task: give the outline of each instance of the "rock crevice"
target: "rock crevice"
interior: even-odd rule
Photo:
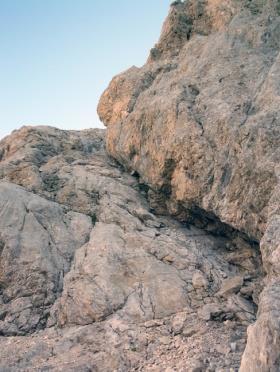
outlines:
[[[24,127],[2,141],[0,147],[6,149],[0,165],[0,223],[1,239],[0,322],[1,368],[9,371],[32,370],[97,370],[104,371],[143,370],[160,370],[169,367],[184,371],[199,364],[206,370],[231,367],[238,368],[245,345],[247,326],[255,321],[262,276],[259,251],[239,234],[227,234],[206,228],[210,223],[196,227],[183,216],[170,217],[167,207],[155,200],[165,200],[167,194],[158,194],[145,185],[136,173],[132,177],[105,153],[104,131],[96,130],[69,132],[47,127]],[[211,346],[204,342],[205,337],[212,339]],[[41,152],[47,143],[48,152]],[[219,357],[226,352],[226,359]],[[173,165],[167,167],[172,171]]]
[[[219,221],[248,236],[251,241],[260,242],[263,262],[266,273],[266,288],[261,297],[257,323],[248,330],[249,338],[240,371],[278,371],[280,367],[278,315],[275,310],[279,285],[279,203],[280,119],[279,115],[280,93],[279,71],[280,29],[279,2],[275,0],[267,1],[231,1],[194,1],[174,1],[162,31],[160,40],[152,50],[144,67],[131,69],[114,78],[101,98],[98,109],[100,117],[107,127],[107,151],[127,168],[136,172],[151,189],[152,208],[160,202],[160,209],[167,209],[169,213],[192,223]],[[160,72],[149,87],[139,94],[131,112],[127,108],[127,104],[142,80],[151,72],[166,64],[174,64],[175,68],[164,74]],[[152,195],[153,191],[163,191],[165,197]],[[129,155],[133,148],[133,156]]]
[[[108,130],[64,131],[49,127],[24,127],[0,141],[0,370],[7,371],[178,371],[205,371],[278,372],[280,368],[280,228],[279,193],[280,97],[280,9],[278,0],[187,0],[173,2],[159,41],[151,51],[146,64],[142,68],[133,67],[114,78],[100,100],[98,111]]]

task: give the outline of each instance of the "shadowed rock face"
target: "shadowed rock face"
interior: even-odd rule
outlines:
[[[223,236],[214,236],[194,226],[183,224],[168,216],[154,214],[157,195],[153,194],[153,209],[148,204],[148,189],[135,177],[129,175],[106,154],[104,147],[104,130],[92,130],[77,132],[60,130],[48,127],[24,127],[0,142],[1,159],[0,166],[0,371],[52,370],[57,371],[126,371],[141,370],[162,371],[170,367],[182,371],[200,369],[209,371],[218,368],[238,368],[246,342],[246,328],[255,321],[259,295],[262,285],[262,270],[257,246],[232,229]]]
[[[140,68],[134,67],[114,78],[100,100],[98,111],[101,119],[107,127],[107,148],[109,153],[127,168],[136,171],[151,189],[150,193],[162,193],[163,208],[181,220],[195,222],[194,216],[200,215],[202,224],[205,228],[217,218],[234,228],[247,234],[253,240],[260,241],[264,267],[267,273],[266,288],[261,297],[258,320],[249,330],[249,339],[240,371],[280,371],[279,327],[280,257],[279,199],[280,121],[279,111],[280,99],[280,1],[251,1],[215,0],[191,1],[175,1],[165,22],[159,42],[152,50],[146,64]]]

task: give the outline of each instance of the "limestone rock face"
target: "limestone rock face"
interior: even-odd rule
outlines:
[[[159,41],[152,50],[146,64],[140,68],[134,67],[114,78],[100,100],[98,111],[101,119],[107,127],[107,151],[128,169],[136,171],[150,188],[150,192],[163,194],[161,207],[184,222],[199,223],[204,227],[211,227],[217,218],[233,228],[243,232],[253,240],[260,241],[264,267],[267,273],[266,288],[261,297],[258,322],[249,330],[249,340],[240,371],[276,371],[280,370],[279,327],[279,309],[280,277],[279,179],[280,143],[280,10],[279,1],[240,0],[204,1],[189,0],[173,2]]]
[[[279,69],[280,27],[278,2],[214,1],[187,1],[173,5],[162,32],[159,43],[155,46],[157,57],[151,53],[148,63],[141,68],[134,67],[113,79],[99,102],[99,115],[107,127],[107,146],[109,153],[130,168],[137,170],[147,183],[153,188],[164,191],[186,208],[194,211],[198,207],[217,216],[223,221],[248,234],[253,238],[260,239],[265,230],[268,214],[269,201],[272,197],[277,183],[277,175],[275,167],[279,161]],[[189,31],[184,30],[185,23],[189,24]]]
[[[258,301],[258,292],[262,284],[262,272],[259,253],[255,245],[236,232],[223,236],[215,236],[194,226],[184,224],[166,215],[155,215],[148,201],[148,190],[138,177],[127,174],[124,169],[105,153],[104,132],[96,129],[78,132],[60,130],[48,127],[24,127],[0,142],[1,159],[0,168],[0,371],[39,371],[43,370],[64,371],[126,371],[141,370],[162,371],[171,368],[181,371],[194,370],[199,366],[204,370],[238,368],[246,342],[246,328],[255,321]],[[242,278],[237,286],[225,296],[218,295],[226,280],[234,282],[235,278]]]
[[[107,126],[106,139],[104,130],[64,131],[49,127],[24,127],[0,141],[0,371],[6,371],[182,371],[205,371],[278,372],[280,368],[280,202],[279,164],[280,44],[280,6],[278,0],[189,0],[173,2],[158,44],[152,49],[147,62],[142,68],[134,67],[114,78],[100,100],[99,115]]]
[[[44,199],[26,191],[13,183],[0,182],[0,202],[1,218],[0,222],[1,240],[1,270],[0,274],[1,298],[1,310],[0,333],[5,335],[24,334],[45,327],[48,311],[62,290],[64,276],[69,270],[75,250],[87,241],[92,227],[91,219],[85,215],[70,211],[58,204]]]

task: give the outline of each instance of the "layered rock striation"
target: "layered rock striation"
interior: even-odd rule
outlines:
[[[151,51],[147,63],[141,68],[133,67],[114,78],[100,100],[98,111],[101,118],[107,127],[107,151],[128,169],[136,171],[150,188],[150,199],[153,204],[155,193],[161,201],[161,208],[182,221],[195,224],[217,233],[217,220],[247,235],[251,241],[260,242],[264,268],[266,272],[266,288],[262,295],[256,324],[248,329],[249,339],[240,371],[280,371],[280,326],[279,319],[280,273],[279,269],[280,253],[279,201],[280,119],[279,113],[280,97],[280,3],[275,0],[264,1],[254,0],[196,1],[189,0],[173,2],[168,18],[164,24],[160,40]]]

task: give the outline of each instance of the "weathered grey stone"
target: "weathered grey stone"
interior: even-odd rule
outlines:
[[[223,281],[220,289],[217,295],[224,297],[226,297],[231,294],[239,292],[243,284],[244,280],[242,276],[237,276],[230,278]]]
[[[197,289],[202,288],[207,288],[208,284],[208,280],[205,277],[200,271],[196,271],[193,275],[192,279],[192,283],[193,287]]]
[[[0,182],[0,230],[2,246],[1,253],[1,278],[0,295],[2,300],[1,311],[6,315],[0,321],[0,333],[5,335],[16,334],[24,334],[45,326],[50,308],[62,291],[64,275],[68,272],[76,249],[87,241],[92,225],[90,217],[70,211],[58,204],[48,201],[25,190],[17,185],[5,182]]]
[[[159,47],[162,51],[162,58],[152,59],[140,69],[134,67],[113,79],[100,101],[99,115],[108,128],[107,137],[107,150],[123,164],[137,171],[145,181],[155,189],[165,191],[171,199],[175,200],[191,211],[190,218],[200,209],[207,212],[210,219],[212,214],[234,227],[244,231],[252,237],[260,239],[265,230],[268,213],[268,205],[277,184],[276,166],[279,161],[279,117],[278,113],[279,99],[279,81],[275,77],[279,68],[279,41],[280,31],[277,1],[270,1],[260,6],[257,1],[252,1],[258,12],[252,12],[246,1],[188,1],[173,7],[163,29]],[[189,19],[191,30],[189,36],[182,30],[184,37],[177,31],[182,19]],[[181,40],[177,46],[176,39]]]
[[[229,370],[239,370],[244,345],[246,326],[254,322],[258,303],[258,321],[248,328],[248,340],[240,371],[278,371],[280,358],[279,293],[280,260],[279,113],[280,96],[279,89],[280,10],[278,0],[174,1],[158,43],[151,51],[147,64],[141,68],[134,67],[113,79],[100,101],[99,114],[107,127],[107,151],[129,171],[130,175],[106,154],[103,130],[65,131],[47,127],[25,127],[0,142],[0,369],[4,371],[55,370],[60,371],[95,371]],[[262,287],[262,271],[258,249],[259,240],[265,272],[265,288],[258,301],[258,293]],[[238,348],[229,348],[235,341]]]
[[[223,311],[220,305],[218,304],[213,303],[211,304],[207,304],[202,307],[198,312],[199,317],[204,320],[207,321],[218,317]]]
[[[217,219],[243,232],[253,240],[260,241],[264,267],[268,276],[266,283],[268,290],[263,293],[267,300],[261,300],[255,331],[249,333],[248,350],[254,349],[254,345],[261,342],[267,356],[262,363],[263,372],[280,369],[280,349],[273,342],[269,348],[265,337],[257,337],[262,332],[278,335],[277,318],[266,324],[270,330],[262,330],[264,325],[261,319],[269,312],[271,316],[276,316],[272,302],[270,287],[276,292],[280,274],[279,205],[280,119],[279,114],[280,92],[280,20],[279,1],[238,0],[210,1],[191,1],[174,2],[157,45],[152,49],[147,63],[141,68],[134,67],[114,78],[100,100],[98,111],[101,118],[107,127],[107,151],[128,169],[136,171],[153,192],[160,192],[164,197],[160,199],[160,210],[166,210],[181,221],[194,223],[211,231],[221,232],[221,226],[216,224]],[[235,252],[228,254],[229,261],[251,271],[254,258],[249,251],[243,251],[242,255]],[[250,360],[249,352],[241,365],[243,370],[257,370],[260,365],[257,358]],[[155,199],[152,194],[151,206]],[[267,304],[263,310],[263,302]]]
[[[243,372],[253,372],[256,370],[255,366],[258,365],[258,370],[262,372],[267,371],[275,372],[279,371],[279,355],[280,333],[280,328],[279,307],[280,301],[279,290],[280,286],[279,282],[274,282],[273,284],[269,284],[262,293],[259,306],[258,321],[253,325],[249,326],[248,331],[248,337],[250,341],[247,344],[245,352],[242,359],[241,370]]]
[[[139,179],[128,175],[107,156],[104,150],[102,132],[95,130],[83,132],[67,132],[45,127],[24,127],[0,143],[0,148],[5,148],[0,166],[2,177],[0,181],[0,232],[1,266],[0,345],[1,349],[0,368],[14,371],[34,369],[120,371],[139,369],[146,370],[157,363],[158,368],[190,368],[200,354],[217,366],[221,362],[205,346],[205,334],[214,344],[222,338],[228,346],[235,331],[221,322],[219,317],[212,316],[215,323],[201,321],[197,314],[205,304],[216,298],[217,305],[224,309],[227,305],[222,298],[218,301],[215,295],[224,279],[234,272],[239,276],[244,269],[228,261],[228,248],[233,246],[231,238],[215,237],[193,226],[186,226],[167,216],[157,216],[152,213]],[[239,366],[242,350],[229,358],[231,365]],[[248,277],[258,273],[258,264],[244,270]],[[242,253],[249,248],[241,241],[233,247]],[[242,328],[243,338],[246,329],[240,320],[232,321]],[[19,149],[11,147],[15,142]],[[33,175],[27,180],[27,174]]]

